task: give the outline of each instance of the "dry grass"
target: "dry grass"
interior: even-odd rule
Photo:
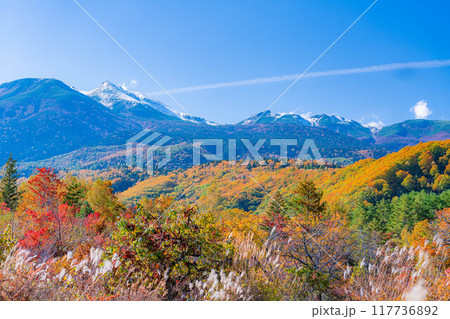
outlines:
[[[116,256],[113,260],[104,259],[102,249],[92,247],[84,257],[78,260],[76,256],[80,257],[79,253],[69,252],[62,257],[49,259],[40,263],[37,256],[33,256],[30,251],[19,249],[9,256],[0,268],[0,300],[6,300],[156,300],[155,293],[134,285],[127,287],[116,287],[114,292],[108,282],[115,269],[119,266],[120,262]]]
[[[449,300],[450,282],[450,274],[447,267],[449,249],[437,235],[431,243],[427,243],[423,246],[401,248],[388,243],[378,249],[374,258],[370,260],[363,259],[358,267],[348,268],[344,273],[344,277],[348,278],[348,285],[346,289],[350,299],[363,300]]]

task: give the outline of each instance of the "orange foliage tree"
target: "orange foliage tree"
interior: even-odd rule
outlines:
[[[35,250],[41,253],[60,253],[64,248],[64,243],[67,238],[68,229],[76,222],[75,213],[72,207],[63,203],[62,182],[57,176],[54,170],[46,168],[39,168],[38,173],[29,180],[27,185],[28,189],[21,204],[28,222],[24,236],[20,243],[23,247]]]

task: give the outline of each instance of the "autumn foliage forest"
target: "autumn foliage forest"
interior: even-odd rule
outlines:
[[[143,180],[121,193],[114,192],[114,183],[121,182],[102,175],[89,179],[48,168],[40,168],[28,179],[20,181],[15,160],[11,157],[3,170],[0,189],[0,300],[450,300],[450,140],[408,147],[379,159],[362,160],[343,168],[307,163],[302,166],[270,160],[263,165],[255,162],[233,166],[226,162],[211,163],[187,169],[169,172]],[[126,178],[126,171],[115,171],[114,177]]]

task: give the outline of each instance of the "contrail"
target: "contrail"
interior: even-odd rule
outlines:
[[[365,67],[331,70],[327,71],[313,72],[307,74],[302,78],[312,78],[342,75],[366,73],[410,69],[423,69],[445,67],[450,66],[450,59],[445,60],[437,60],[416,62],[396,63],[377,65]],[[166,92],[162,91],[158,91],[147,93],[146,94],[150,96],[164,95],[168,92],[173,94],[215,89],[230,87],[252,85],[288,81],[294,80],[298,78],[300,74],[290,74],[292,75],[287,75],[259,78],[230,82],[226,82],[202,85],[171,89],[166,90]]]

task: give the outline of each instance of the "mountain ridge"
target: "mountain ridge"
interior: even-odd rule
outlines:
[[[223,125],[210,122],[202,118],[178,112],[158,101],[149,98],[138,92],[132,92],[106,81],[92,91],[77,91],[56,79],[28,78],[0,84],[0,160],[4,160],[12,152],[19,160],[32,161],[46,159],[87,147],[101,146],[124,145],[128,139],[145,128],[172,137],[172,144],[187,143],[195,139],[240,139],[295,138],[301,142],[307,139],[313,139],[327,158],[343,158],[356,160],[366,156],[382,156],[386,150],[393,151],[405,146],[414,145],[422,141],[450,139],[450,121],[414,120],[394,124],[375,131],[366,125],[334,114],[301,115],[293,113],[275,113],[264,111],[236,124]],[[262,149],[268,156],[275,148]]]
[[[55,79],[39,79],[35,78],[10,82],[0,85],[0,159],[12,153],[20,159],[33,159],[46,158],[84,146],[99,143],[106,138],[113,138],[122,135],[128,135],[130,131],[139,130],[138,126],[117,116],[97,102],[72,89],[62,82]]]
[[[343,134],[360,139],[373,139],[373,133],[370,128],[356,121],[347,119],[339,115],[319,114],[306,116],[294,113],[274,113],[267,109],[266,111],[255,114],[247,119],[237,123],[237,125],[273,124],[278,123],[284,123],[297,124],[306,126],[326,128],[334,131]]]
[[[134,92],[122,87],[116,85],[108,81],[104,81],[100,86],[90,91],[79,91],[95,100],[119,115],[125,116],[131,119],[136,119],[141,122],[144,121],[184,121],[199,124],[209,124],[210,122],[200,117],[198,117],[176,111],[159,101],[150,98],[139,92]]]

